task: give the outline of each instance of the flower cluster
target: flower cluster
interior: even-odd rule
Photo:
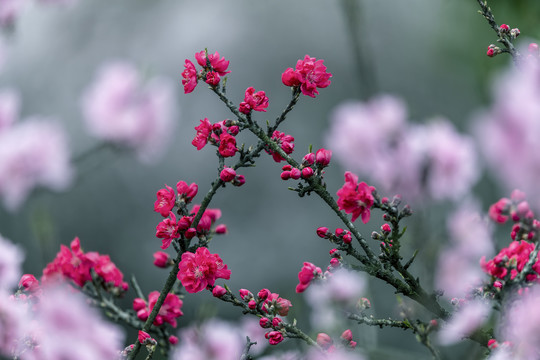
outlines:
[[[317,88],[325,88],[330,85],[331,81],[329,80],[332,74],[326,72],[327,68],[324,64],[324,60],[318,59],[305,55],[304,59],[298,60],[295,69],[289,68],[282,74],[282,81],[284,85],[292,87],[297,87],[299,86],[303,94],[315,98],[319,93]]]
[[[332,151],[322,148],[315,153],[309,153],[305,155],[299,168],[292,167],[291,165],[286,165],[282,167],[281,179],[284,180],[292,179],[297,180],[301,178],[308,179],[314,175],[322,176],[324,173],[323,169],[329,165],[332,155]]]
[[[156,326],[160,326],[168,322],[172,327],[177,327],[177,318],[183,315],[181,308],[183,304],[182,300],[176,294],[168,293],[153,323]],[[159,291],[153,291],[148,296],[148,304],[143,298],[135,298],[133,301],[133,309],[137,312],[137,316],[141,321],[146,321],[150,313],[153,309],[159,296]]]
[[[206,119],[200,120],[201,124],[195,128],[196,132],[196,135],[192,142],[193,147],[194,145],[199,151],[209,142],[218,147],[218,150],[221,156],[226,157],[231,157],[235,155],[238,150],[236,146],[236,140],[235,136],[238,134],[239,130],[238,126],[233,124],[233,122],[229,120],[225,120],[211,125],[210,120]]]
[[[79,238],[75,238],[71,243],[69,248],[63,245],[53,261],[47,265],[43,271],[42,282],[48,282],[53,281],[59,278],[66,278],[71,280],[81,288],[88,282],[92,282],[92,271],[94,271],[103,282],[105,289],[117,292],[122,292],[128,290],[128,284],[123,279],[123,274],[110,259],[109,255],[101,255],[96,252],[92,252],[84,253],[81,248]]]
[[[195,253],[187,252],[183,253],[179,265],[179,271],[177,276],[188,293],[193,293],[200,292],[208,286],[213,286],[216,279],[221,278],[226,279],[230,279],[231,272],[223,262],[218,254],[211,254],[207,248],[203,247],[198,247]]]
[[[286,135],[285,133],[276,130],[273,133],[271,139],[275,141],[284,152],[289,156],[294,150],[294,137],[290,135]],[[272,155],[273,160],[276,162],[280,162],[284,160],[279,153],[275,152],[269,148],[265,149],[268,154]]]
[[[298,275],[299,283],[296,287],[296,292],[301,293],[305,291],[313,280],[322,276],[322,269],[309,262],[304,262],[303,266],[301,270]]]
[[[198,73],[194,64],[188,59],[185,60],[185,69],[182,74],[182,85],[183,83],[185,93],[191,93],[197,85],[199,79],[203,79],[208,84],[212,86],[217,86],[219,83],[222,77],[229,73],[227,70],[229,63],[224,57],[220,57],[219,53],[209,54],[205,51],[201,51],[195,54],[196,61],[203,69]]]
[[[341,105],[335,110],[331,119],[331,127],[326,139],[327,146],[332,148],[339,161],[348,168],[368,178],[384,192],[402,194],[408,203],[422,203],[428,198],[439,200],[449,199],[457,201],[467,194],[479,178],[479,169],[474,142],[470,136],[459,134],[451,123],[441,117],[423,125],[414,125],[407,123],[407,113],[405,105],[400,99],[387,95],[374,98],[366,103],[355,102]]]

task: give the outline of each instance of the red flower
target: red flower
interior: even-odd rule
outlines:
[[[330,85],[330,82],[329,78],[333,75],[326,72],[327,67],[323,64],[324,60],[318,60],[315,58],[310,57],[306,54],[303,60],[297,60],[296,69],[288,68],[282,75],[282,81],[285,86],[300,86],[302,93],[307,96],[314,97],[319,93],[317,88],[324,88]]]
[[[175,205],[175,194],[173,189],[165,184],[166,189],[161,189],[156,193],[157,199],[154,205],[154,211],[159,212],[163,217],[167,217],[169,213]]]
[[[173,239],[180,237],[178,230],[178,225],[176,220],[176,216],[170,211],[170,217],[165,219],[158,224],[156,228],[156,237],[163,239],[161,249],[165,249],[169,247]]]
[[[322,270],[318,267],[313,264],[305,261],[301,270],[298,275],[299,283],[296,287],[296,292],[299,293],[303,292],[307,289],[311,282],[316,276],[318,277],[322,276]]]
[[[181,308],[183,304],[182,300],[175,294],[169,293],[166,297],[163,304],[158,313],[153,323],[153,324],[157,326],[161,325],[166,322],[172,326],[176,328],[177,324],[176,318],[183,315]],[[150,293],[148,297],[149,301],[148,309],[150,313],[155,305],[157,301],[160,294],[158,291],[155,291]]]
[[[290,135],[287,135],[284,133],[276,130],[272,135],[271,139],[277,142],[283,151],[287,154],[291,154],[294,150],[294,137]],[[272,156],[275,162],[280,162],[285,159],[279,155],[280,154],[266,148],[266,152]]]
[[[244,102],[241,103],[239,109],[243,113],[248,114],[252,110],[266,112],[266,108],[268,107],[268,97],[266,96],[264,91],[255,92],[255,89],[252,87],[246,88]]]
[[[194,90],[197,85],[198,80],[197,76],[197,72],[195,67],[194,65],[190,60],[186,59],[185,62],[185,69],[182,74],[183,80],[182,78],[182,83],[184,87],[184,92],[187,93],[185,94],[190,93]]]
[[[219,58],[219,53],[217,52],[213,54],[208,54],[208,59],[212,68],[220,75],[218,76],[224,76],[231,71],[226,71],[228,67],[229,63],[224,57]],[[199,65],[207,69],[207,58],[204,50],[195,54],[195,57]]]
[[[209,120],[206,118],[204,120],[200,120],[201,124],[194,129],[198,131],[197,132],[195,137],[192,141],[192,145],[196,147],[198,149],[196,150],[201,150],[207,143],[208,142],[208,138],[210,135],[212,131],[212,125]]]
[[[195,253],[185,252],[182,256],[179,268],[178,278],[188,293],[194,293],[202,291],[209,285],[213,286],[217,278],[229,279],[231,272],[223,262],[218,254],[211,254],[208,249],[204,247],[199,247]]]
[[[352,219],[353,223],[360,215],[364,224],[368,222],[370,218],[370,210],[374,202],[374,198],[372,193],[375,189],[374,187],[370,186],[363,182],[358,185],[358,177],[350,172],[345,172],[345,183],[341,189],[337,191],[338,198],[337,202],[340,210],[344,210],[347,214],[352,213]]]
[[[236,141],[235,137],[225,132],[222,132],[219,137],[220,142],[219,147],[218,149],[221,156],[226,157],[230,157],[234,156],[237,150],[236,145]]]

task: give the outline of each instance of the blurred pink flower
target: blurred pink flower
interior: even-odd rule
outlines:
[[[15,25],[15,21],[25,2],[24,0],[0,0],[0,26],[6,28],[11,27]]]
[[[245,345],[245,335],[239,331],[239,328],[229,323],[217,320],[210,320],[198,327],[191,327],[183,329],[179,335],[180,343],[176,348],[172,358],[178,360],[239,360]]]
[[[462,305],[458,311],[454,313],[451,319],[442,327],[437,336],[439,341],[443,345],[450,345],[459,341],[464,337],[470,334],[484,323],[487,319],[490,313],[491,309],[490,305],[480,300],[472,300]]]
[[[457,200],[465,195],[478,179],[479,174],[474,145],[470,137],[458,133],[448,121],[440,119],[426,125],[413,125],[407,123],[407,109],[400,99],[387,95],[383,95],[364,103],[346,103],[338,107],[334,112],[331,119],[331,125],[326,141],[327,146],[334,151],[335,156],[347,169],[357,172],[363,177],[367,177],[384,193],[393,193],[402,194],[407,202],[419,202],[424,195],[437,200],[448,199]]]
[[[503,320],[499,323],[498,338],[501,341],[510,341],[512,345],[513,359],[522,360],[532,360],[540,358],[540,309],[538,305],[540,301],[540,286],[534,286],[521,296],[516,298],[505,310]]]
[[[103,140],[133,149],[141,161],[150,162],[159,157],[164,151],[174,130],[173,115],[173,88],[169,81],[161,78],[154,78],[144,82],[133,65],[123,62],[114,62],[103,65],[99,72],[95,81],[86,91],[82,99],[82,106],[87,128],[91,134]]]
[[[66,189],[70,184],[72,177],[72,170],[69,163],[69,155],[66,138],[63,129],[57,124],[47,120],[35,118],[30,118],[12,127],[7,131],[0,133],[0,194],[3,198],[4,205],[8,210],[13,211],[19,208],[34,187],[43,186],[57,191]]]
[[[486,219],[481,217],[478,203],[465,202],[448,218],[447,225],[450,241],[450,245],[441,251],[436,273],[436,284],[438,288],[442,289],[447,297],[455,297],[462,298],[475,286],[481,284],[485,276],[479,264],[482,256],[490,257],[494,251],[489,224]]]
[[[540,208],[540,187],[538,187],[538,178],[540,178],[540,120],[540,64],[534,60],[521,63],[519,67],[512,66],[495,83],[493,94],[493,105],[477,117],[474,128],[476,136],[491,169],[509,191],[518,187],[527,194],[534,208]]]
[[[124,334],[118,325],[103,320],[97,310],[89,306],[87,300],[82,294],[74,292],[66,287],[53,287],[44,289],[44,293],[36,307],[33,316],[32,328],[31,333],[35,335],[38,346],[32,351],[24,354],[24,359],[53,359],[78,360],[115,359],[118,353],[123,347]]]
[[[18,246],[7,239],[3,238],[0,234],[0,289],[8,290],[13,290],[20,280],[22,273],[21,265],[24,259],[24,251]]]
[[[0,289],[0,354],[10,358],[26,350],[26,343],[25,338],[30,332],[30,327],[32,319],[27,308],[26,303],[13,298],[12,294],[4,289]]]

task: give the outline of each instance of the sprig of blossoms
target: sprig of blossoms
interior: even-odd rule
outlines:
[[[328,80],[332,77],[332,73],[327,73],[327,67],[323,64],[324,60],[318,59],[305,55],[304,59],[298,60],[295,69],[289,68],[282,74],[282,81],[284,85],[292,87],[297,87],[299,86],[303,94],[315,98],[319,93],[317,88],[325,88],[329,86],[332,81]]]

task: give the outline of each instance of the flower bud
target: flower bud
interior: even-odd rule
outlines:
[[[316,157],[314,153],[307,153],[303,158],[302,164],[306,166],[311,165],[312,165],[315,163]]]
[[[300,85],[300,81],[298,78],[297,74],[294,69],[290,68],[288,68],[282,75],[282,80],[283,84],[290,87],[294,87]]]
[[[228,182],[233,180],[236,176],[236,172],[233,168],[229,167],[224,167],[224,168],[220,173],[220,179],[225,182]]]
[[[304,167],[301,172],[302,178],[307,179],[314,175],[314,170],[310,167]]]
[[[327,349],[333,345],[333,341],[329,335],[325,333],[319,333],[317,336],[316,340],[317,344],[323,348],[323,349]]]
[[[288,180],[291,176],[291,172],[289,171],[283,171],[280,176],[282,180]]]
[[[244,185],[246,181],[244,175],[238,175],[233,179],[232,184],[233,186],[237,186],[238,187]]]
[[[329,165],[331,158],[332,155],[332,151],[321,148],[316,153],[316,161],[317,165],[321,167],[325,167]]]
[[[197,231],[195,228],[190,228],[185,231],[184,235],[187,239],[191,239],[196,235]]]
[[[230,126],[228,129],[229,134],[233,135],[231,136],[236,136],[239,132],[239,127],[235,125],[234,126]]]
[[[271,325],[271,323],[269,319],[265,317],[261,317],[259,321],[259,326],[260,324],[261,328],[269,328]]]
[[[248,307],[253,310],[254,309],[256,308],[257,304],[255,300],[250,300],[248,303]]]
[[[177,337],[173,335],[169,336],[168,340],[171,345],[176,345],[178,342],[179,341],[178,337]]]
[[[281,324],[282,320],[281,318],[277,317],[275,317],[272,321],[272,325],[275,329],[276,328]]]
[[[164,252],[160,251],[156,251],[153,255],[154,259],[154,263],[153,264],[157,267],[161,268],[165,268],[169,266],[170,264],[170,258],[168,254]]]
[[[322,238],[326,238],[327,234],[329,229],[326,227],[319,227],[316,231],[317,235]]]
[[[212,293],[212,295],[215,297],[219,298],[226,294],[227,292],[227,290],[225,288],[218,285],[217,285],[213,288]]]
[[[21,289],[21,287],[25,290],[32,292],[38,289],[39,287],[39,282],[35,277],[34,275],[30,274],[24,274],[21,278],[19,282],[19,286]]]
[[[340,337],[344,340],[348,342],[350,342],[352,339],[352,332],[349,328],[342,333]]]
[[[245,289],[240,289],[239,291],[241,299],[244,300],[248,300],[253,298],[253,295],[249,290]]]
[[[386,223],[381,226],[381,230],[386,233],[390,233],[391,232],[391,228],[389,224]]]
[[[507,33],[510,29],[508,25],[506,24],[501,24],[499,27],[499,31],[502,33]]]
[[[269,341],[270,345],[276,345],[283,341],[283,334],[279,331],[272,331],[270,332],[265,334],[265,339],[266,337]]]
[[[352,241],[351,232],[350,234],[349,232],[342,236],[344,237],[342,238],[344,243],[346,244],[350,244]]]
[[[266,300],[271,293],[270,290],[265,288],[266,289],[261,289],[258,294],[258,298],[261,300]]]
[[[146,307],[146,302],[141,298],[135,298],[133,301],[133,309],[137,312],[142,309],[145,309]]]
[[[300,178],[301,174],[300,170],[296,168],[292,168],[291,173],[290,171],[291,177],[292,179],[297,180]]]
[[[225,224],[220,224],[216,226],[215,233],[218,234],[226,234],[227,232],[227,228]]]

